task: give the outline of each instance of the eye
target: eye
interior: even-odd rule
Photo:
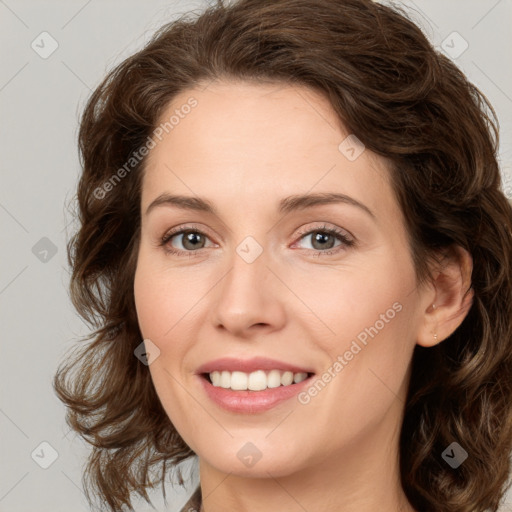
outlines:
[[[324,225],[324,226],[300,233],[301,236],[300,240],[310,238],[313,251],[318,252],[318,256],[329,255],[334,254],[353,246],[355,242],[347,233],[337,228],[328,227]],[[334,245],[337,240],[341,242],[337,245]]]
[[[163,246],[165,251],[170,254],[183,255],[189,252],[189,256],[195,256],[191,253],[199,252],[201,249],[205,248],[206,240],[209,240],[208,236],[202,231],[192,227],[188,227],[166,233],[162,238],[159,245]],[[173,243],[173,239],[176,239],[179,244],[183,247],[183,249],[174,247]]]
[[[188,255],[189,258],[195,256],[203,249],[208,247],[205,243],[210,239],[203,231],[192,226],[178,228],[169,232],[164,235],[159,243],[164,249],[165,253],[181,256]],[[355,245],[355,240],[346,232],[338,228],[330,227],[325,225],[299,233],[300,240],[310,238],[313,252],[319,256],[335,254]],[[175,243],[180,244],[182,248],[175,246]],[[336,241],[340,241],[338,245],[335,245]],[[177,242],[173,241],[175,238]]]

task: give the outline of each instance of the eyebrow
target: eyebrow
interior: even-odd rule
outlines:
[[[338,193],[313,193],[315,194],[294,195],[281,199],[278,206],[279,213],[286,214],[292,211],[301,210],[321,205],[338,204],[346,204],[357,207],[364,211],[374,219],[376,218],[374,214],[367,206],[353,198],[344,194]],[[182,209],[199,211],[218,216],[218,212],[211,202],[203,198],[189,196],[175,195],[163,193],[154,200],[148,207],[145,214],[147,215],[150,211],[159,206],[173,206]]]

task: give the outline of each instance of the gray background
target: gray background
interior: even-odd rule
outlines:
[[[76,226],[67,207],[73,197],[79,171],[76,143],[78,116],[87,98],[109,69],[141,47],[162,23],[181,13],[207,5],[205,1],[80,0],[54,1],[0,0],[0,36],[2,40],[2,65],[0,69],[0,126],[1,156],[0,219],[2,230],[2,252],[0,280],[0,310],[2,331],[0,369],[2,380],[0,399],[0,512],[88,511],[81,486],[82,469],[89,448],[69,431],[64,422],[64,407],[53,393],[51,381],[58,363],[77,338],[87,332],[85,325],[75,313],[68,298],[68,272],[64,245]],[[490,100],[497,112],[501,128],[500,156],[506,193],[512,198],[512,38],[510,28],[512,17],[512,0],[417,0],[398,3],[408,5],[412,16],[436,46],[447,48],[456,63]],[[194,474],[189,488],[175,491],[176,501],[168,510],[180,510],[198,475]],[[46,30],[58,44],[57,50],[45,59],[39,54],[52,48],[51,38],[39,35]],[[157,511],[165,509],[157,491],[152,494]],[[138,512],[153,510],[140,501],[135,507]],[[39,466],[52,462],[52,448],[59,455],[46,470]],[[460,56],[453,53],[463,50],[464,39],[469,46]],[[512,509],[512,492],[508,504],[502,510]],[[38,53],[30,46],[34,40]],[[168,494],[174,494],[169,483]]]

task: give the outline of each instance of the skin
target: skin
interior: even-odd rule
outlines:
[[[161,118],[165,120],[192,96],[199,102],[151,151],[147,159],[141,197],[141,234],[134,288],[137,313],[142,334],[160,348],[160,354],[149,367],[158,396],[173,425],[198,456],[204,509],[208,512],[231,510],[251,512],[273,510],[288,512],[311,510],[352,512],[414,510],[405,497],[399,480],[398,443],[414,345],[431,346],[445,339],[460,325],[470,306],[472,294],[465,295],[471,272],[471,257],[460,248],[446,254],[445,265],[434,272],[433,282],[419,288],[416,279],[404,219],[391,187],[385,159],[366,149],[352,162],[337,147],[348,135],[326,99],[310,89],[282,85],[221,81],[179,93]],[[241,357],[265,356],[312,368],[320,378],[365,328],[372,326],[397,302],[402,308],[306,405],[293,398],[263,413],[251,414],[228,412],[209,400],[194,372],[201,364],[224,356]],[[316,206],[282,215],[276,210],[279,200],[288,195],[334,191],[345,194],[370,208],[373,217],[359,207],[344,203]],[[218,211],[218,215],[163,205],[146,212],[150,203],[164,192],[208,199]],[[348,234],[357,244],[348,247],[335,238],[326,247],[338,253],[325,256],[310,231],[319,230],[326,224]],[[185,254],[167,254],[158,241],[173,228],[192,224],[206,235],[195,247],[179,234],[166,244]],[[248,235],[255,239],[264,252],[249,264],[235,250]],[[261,451],[261,459],[250,468],[241,463],[236,453],[249,441]]]

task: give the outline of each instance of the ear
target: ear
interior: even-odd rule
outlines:
[[[417,344],[426,347],[430,347],[436,345],[451,335],[461,324],[469,311],[473,301],[474,293],[471,287],[471,277],[473,266],[472,256],[467,251],[456,244],[446,250],[439,268],[434,273],[433,289],[428,295],[428,301],[423,314],[423,320],[418,333]]]

